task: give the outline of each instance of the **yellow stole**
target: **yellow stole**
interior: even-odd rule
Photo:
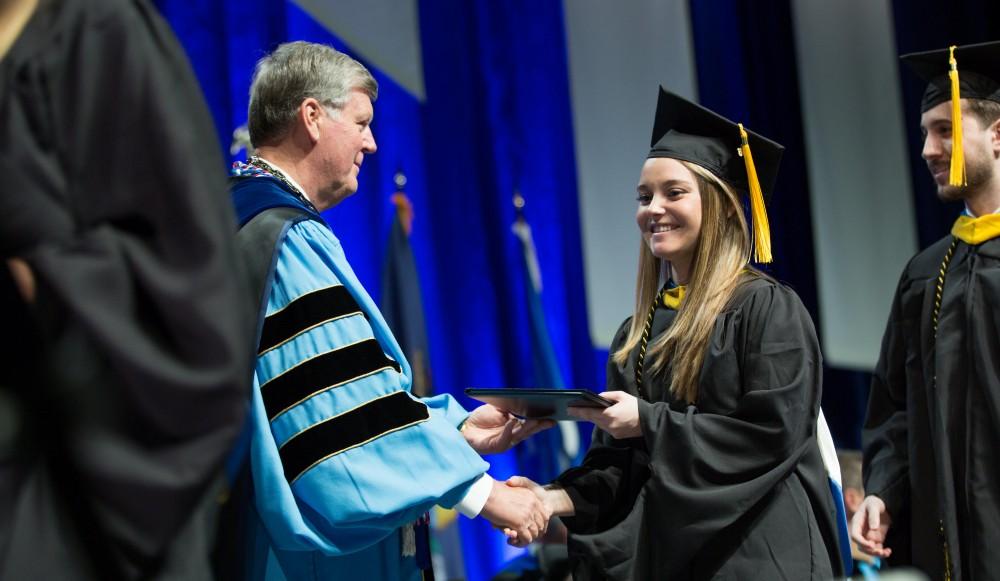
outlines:
[[[675,287],[664,290],[662,294],[662,299],[663,303],[666,307],[677,311],[684,298],[686,291],[686,286],[677,286]]]
[[[1000,236],[1000,214],[993,213],[976,218],[965,215],[960,216],[954,224],[951,232],[953,236],[970,245],[977,245]]]

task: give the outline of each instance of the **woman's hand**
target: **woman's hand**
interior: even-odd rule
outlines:
[[[600,396],[615,402],[612,406],[605,408],[595,408],[573,407],[568,408],[569,415],[579,419],[591,422],[617,439],[633,438],[642,436],[642,431],[639,423],[638,404],[637,398],[623,391],[602,392]]]
[[[557,485],[551,484],[544,487],[525,477],[519,476],[513,476],[506,481],[506,485],[510,487],[527,489],[536,495],[541,502],[546,512],[551,516],[572,516],[575,512],[575,508],[571,499],[566,491]],[[520,533],[512,528],[504,527],[503,531],[508,540],[508,544],[518,547],[528,546],[533,539],[529,536]]]

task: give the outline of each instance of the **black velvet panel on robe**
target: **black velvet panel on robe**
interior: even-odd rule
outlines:
[[[575,503],[576,516],[564,519],[571,532],[570,552],[577,561],[575,579],[714,579],[825,580],[841,574],[834,507],[815,435],[821,395],[821,358],[812,320],[794,292],[768,278],[750,275],[716,321],[701,374],[696,406],[675,400],[668,390],[670,372],[642,377],[651,399],[638,404],[644,437],[619,442],[598,429],[584,464],[558,478]],[[637,394],[634,376],[636,353],[632,354],[623,369],[608,361],[608,388]],[[665,332],[676,313],[663,306],[655,314],[651,333],[654,338]],[[612,352],[622,344],[629,324],[626,320],[612,345]]]
[[[873,382],[863,433],[865,490],[882,498],[893,521],[886,545],[894,550],[889,564],[912,564],[934,578],[942,578],[945,565],[944,544],[948,544],[953,580],[976,581],[996,578],[996,551],[1000,544],[1000,325],[1000,238],[972,246],[958,241],[944,284],[936,341],[932,321],[939,270],[952,238],[947,236],[914,257],[906,267],[898,285]]]
[[[211,120],[186,57],[166,24],[145,0],[43,1],[0,65],[0,256],[24,258],[34,273],[39,294],[28,312],[39,341],[32,374],[0,378],[3,406],[18,426],[0,449],[0,511],[0,579],[166,578],[197,579],[208,577],[210,486],[220,478],[222,462],[240,429],[247,410],[252,332],[233,246],[235,225],[228,197],[224,165]],[[24,310],[5,294],[4,314]],[[14,354],[4,349],[5,369]]]

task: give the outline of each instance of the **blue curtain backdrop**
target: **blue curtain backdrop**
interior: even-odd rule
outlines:
[[[364,160],[358,193],[326,214],[364,286],[379,300],[379,270],[393,210],[389,201],[395,172],[405,171],[416,216],[411,240],[421,277],[436,390],[457,394],[469,408],[477,405],[460,394],[468,386],[529,386],[535,374],[518,245],[509,228],[515,217],[510,197],[517,187],[526,199],[545,284],[543,304],[559,365],[569,386],[594,387],[595,370],[586,314],[562,8],[559,2],[421,1],[419,9],[427,99],[423,105],[372,66],[380,87],[373,127],[379,150]],[[283,0],[199,1],[158,0],[157,4],[188,52],[216,121],[220,142],[227,147],[232,130],[246,121],[247,92],[255,60],[285,40],[323,41],[351,54],[351,50],[294,4]],[[517,555],[485,521],[461,519],[468,579],[489,579],[506,559]],[[504,479],[516,472],[513,453],[488,458],[493,476]]]
[[[529,386],[537,375],[533,362],[518,244],[509,229],[515,218],[511,195],[516,187],[526,198],[546,287],[543,299],[558,362],[570,386],[588,382],[593,375],[583,288],[582,261],[562,11],[560,2],[500,2],[448,0],[419,3],[427,95],[424,150],[428,158],[428,182],[434,201],[429,226],[441,237],[435,249],[437,288],[428,291],[439,303],[430,319],[441,323],[431,330],[432,345],[449,344],[449,350],[434,349],[438,385],[469,386]],[[464,546],[467,569],[478,565],[484,578],[490,566],[513,554],[500,544],[465,542]],[[461,520],[467,538],[496,538],[487,522]],[[494,475],[505,476],[513,470],[511,455],[501,468],[494,459]]]

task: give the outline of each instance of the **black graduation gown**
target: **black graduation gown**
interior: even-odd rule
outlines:
[[[0,579],[209,578],[211,485],[220,479],[221,463],[242,426],[249,389],[252,322],[240,317],[246,311],[233,245],[235,226],[227,193],[225,169],[211,119],[181,47],[150,4],[142,0],[44,0],[0,64],[0,258],[21,257],[31,266],[39,288],[33,307],[24,305],[3,275],[0,309],[5,346],[25,348],[0,351],[0,472]]]
[[[834,505],[816,438],[816,424],[821,394],[821,356],[811,319],[794,292],[768,278],[750,275],[716,321],[701,373],[697,405],[686,405],[669,394],[669,373],[642,378],[651,400],[638,403],[643,437],[620,441],[599,430],[581,467],[569,471],[558,479],[575,503],[576,516],[564,519],[571,533],[569,546],[576,579],[767,580],[826,580],[843,573],[839,557]],[[608,362],[608,387],[637,395],[634,374],[636,357],[634,353],[623,368]],[[653,337],[665,332],[676,312],[662,307],[654,314]],[[611,346],[612,352],[622,344],[629,324],[626,320]]]
[[[943,578],[946,542],[953,580],[976,581],[996,578],[997,549],[1000,545],[1000,330],[1000,238],[974,246],[958,242],[945,279],[936,342],[932,320],[939,269],[952,239],[949,235],[915,256],[901,274],[873,380],[863,433],[865,490],[882,498],[892,519],[887,544],[894,552],[889,564],[912,564],[934,578]]]

